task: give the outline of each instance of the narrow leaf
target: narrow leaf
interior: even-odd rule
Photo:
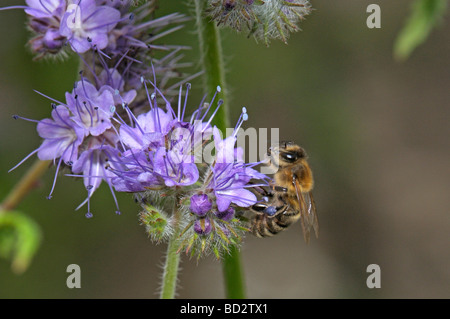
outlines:
[[[447,0],[415,0],[412,6],[412,11],[405,25],[399,34],[394,44],[394,57],[398,60],[402,61],[407,59],[416,48],[423,43],[424,43],[433,29],[441,20],[446,10],[447,4]]]

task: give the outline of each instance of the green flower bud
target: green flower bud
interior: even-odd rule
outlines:
[[[209,17],[216,22],[218,26],[225,26],[240,32],[247,32],[249,36],[253,36],[258,41],[262,41],[268,46],[271,39],[279,39],[286,43],[291,32],[296,32],[300,30],[298,25],[311,11],[311,6],[308,0],[210,0],[206,11]]]
[[[140,220],[141,224],[145,226],[146,231],[153,242],[159,243],[167,239],[173,234],[173,230],[170,224],[170,219],[165,212],[160,209],[148,204],[144,204],[144,211],[140,211]]]

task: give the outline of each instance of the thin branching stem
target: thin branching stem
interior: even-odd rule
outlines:
[[[1,209],[7,211],[15,209],[28,193],[33,190],[36,186],[38,181],[47,170],[51,161],[45,161],[37,160],[34,164],[19,181],[10,192],[4,200],[0,205]]]

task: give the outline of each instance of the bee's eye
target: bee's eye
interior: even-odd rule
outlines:
[[[280,155],[285,161],[289,162],[293,162],[297,160],[298,156],[294,153],[281,153]]]

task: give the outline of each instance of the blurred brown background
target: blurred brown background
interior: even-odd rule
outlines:
[[[250,115],[247,127],[279,127],[281,138],[294,140],[307,149],[316,179],[315,196],[319,214],[320,236],[308,245],[304,243],[299,223],[274,238],[262,239],[246,236],[242,250],[248,298],[450,298],[450,292],[450,167],[450,107],[450,21],[445,21],[405,63],[395,62],[392,56],[393,43],[409,12],[410,1],[341,1],[311,1],[315,10],[302,25],[303,31],[292,35],[288,46],[274,41],[269,49],[230,31],[223,32],[224,49],[228,64],[227,78],[231,91],[231,119],[237,119],[241,107],[245,105]],[[0,260],[0,298],[157,298],[165,245],[153,246],[138,221],[136,206],[128,195],[119,194],[122,215],[116,217],[114,204],[107,187],[101,187],[92,200],[93,219],[86,220],[83,210],[75,212],[74,208],[86,197],[81,183],[60,177],[52,201],[45,198],[50,190],[54,169],[44,177],[41,187],[26,198],[18,208],[34,219],[42,228],[43,242],[29,270],[21,275],[12,274],[8,261]],[[40,143],[34,124],[13,120],[10,116],[16,113],[34,119],[49,117],[50,101],[34,93],[34,88],[60,100],[76,78],[77,62],[72,60],[55,64],[46,61],[34,62],[26,49],[25,14],[19,10],[0,13],[0,194],[3,198],[31,164],[32,159],[12,173],[6,172]],[[179,293],[180,298],[224,298],[221,264],[211,256],[198,262],[183,257]],[[185,60],[199,61],[193,23],[166,40],[193,46]],[[366,6],[371,3],[379,3],[382,10],[382,29],[366,28]],[[66,266],[73,263],[81,266],[82,289],[66,288]],[[366,266],[377,263],[381,268],[381,289],[368,289]],[[161,13],[188,10],[181,1],[161,1]],[[189,101],[195,106],[199,100],[194,94]]]

